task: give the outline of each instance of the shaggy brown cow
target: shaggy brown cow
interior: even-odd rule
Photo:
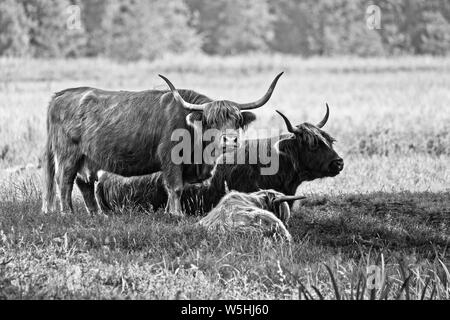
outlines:
[[[290,241],[292,238],[286,227],[291,214],[288,202],[305,198],[300,196],[294,197],[288,197],[281,193],[271,190],[262,190],[257,192],[248,194],[234,191],[228,193],[209,214],[197,223],[204,227],[210,232],[225,231],[229,232],[236,231],[250,232],[255,231],[268,235],[277,234]]]
[[[177,214],[181,214],[180,196],[186,183],[183,179],[184,171],[194,172],[190,165],[195,162],[176,164],[171,160],[171,151],[178,142],[172,141],[172,133],[178,129],[187,130],[191,137],[195,136],[194,131],[213,129],[220,130],[223,134],[220,144],[232,148],[237,146],[236,135],[228,136],[229,130],[245,129],[256,118],[253,113],[243,111],[259,108],[268,102],[281,74],[276,78],[263,98],[253,103],[241,104],[229,101],[216,101],[190,90],[177,90],[167,78],[161,76],[170,87],[170,91],[115,92],[86,87],[65,90],[55,94],[49,106],[47,121],[47,131],[48,135],[44,160],[45,182],[45,193],[43,197],[43,211],[48,212],[54,208],[54,187],[55,175],[60,192],[61,208],[62,212],[73,212],[71,193],[75,179],[82,194],[88,211],[94,213],[98,209],[94,194],[94,185],[96,174],[100,169],[125,176],[137,176],[162,171],[165,186],[168,196],[167,211]],[[210,175],[203,172],[199,179],[206,179]],[[192,151],[197,142],[192,141]],[[207,166],[211,171],[214,166]]]

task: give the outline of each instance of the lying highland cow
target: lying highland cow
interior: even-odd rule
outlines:
[[[330,115],[330,109],[327,103],[325,117],[315,125],[307,122],[294,126],[284,114],[277,111],[285,122],[288,133],[280,135],[277,142],[273,145],[274,140],[270,139],[246,140],[241,144],[245,154],[245,164],[218,164],[211,179],[210,185],[192,188],[189,186],[184,189],[181,199],[183,209],[189,214],[207,212],[217,205],[225,194],[224,183],[227,183],[230,189],[248,193],[260,190],[272,189],[287,195],[295,195],[298,187],[305,181],[337,176],[344,169],[344,161],[333,148],[334,140],[323,128],[327,123]],[[260,162],[251,165],[252,153],[257,144],[257,150],[271,150],[278,153],[279,169],[275,175],[265,175],[261,174],[263,168],[266,168],[271,165]],[[292,200],[288,203],[292,205]]]
[[[273,190],[263,190],[249,194],[233,191],[228,193],[208,215],[197,223],[204,227],[209,231],[214,232],[222,232],[239,231],[250,232],[255,231],[260,232],[265,235],[278,235],[290,242],[292,238],[286,227],[291,214],[287,201],[299,200],[305,198],[299,196],[289,197]]]
[[[163,173],[159,172],[150,175],[131,177],[125,177],[112,173],[103,171],[99,171],[97,175],[97,182],[95,188],[95,196],[101,212],[105,213],[127,207],[139,208],[145,210],[157,210],[165,206],[168,199],[167,192],[165,187]],[[183,180],[192,188],[196,187],[201,188],[207,187],[209,180],[205,180],[210,174],[210,169],[208,165],[191,165],[189,170],[184,170],[183,175]]]
[[[150,175],[134,177],[124,177],[113,173],[102,171],[98,171],[98,181],[95,186],[95,196],[99,207],[102,213],[106,214],[111,211],[118,210],[127,207],[139,208],[143,210],[156,210],[164,206],[167,201],[167,197],[154,197],[160,193],[167,194],[164,183],[162,172],[160,172]]]

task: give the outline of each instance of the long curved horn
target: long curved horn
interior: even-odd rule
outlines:
[[[228,184],[225,180],[224,185],[225,193],[228,194],[230,193],[230,190],[228,186]]]
[[[282,196],[284,197],[280,197],[274,200],[273,202],[276,203],[291,201],[306,199],[306,197],[302,196]]]
[[[277,110],[276,111],[284,120],[286,124],[287,130],[291,133],[296,133],[297,131],[297,129],[293,127],[290,121],[284,114]]]
[[[266,94],[261,99],[257,101],[252,103],[242,104],[238,104],[237,107],[241,110],[250,110],[259,108],[265,105],[270,99],[276,86],[279,79],[284,73],[285,72],[282,72],[275,78]]]
[[[189,110],[192,111],[203,111],[207,104],[200,105],[194,104],[189,103],[184,100],[179,93],[172,83],[166,77],[162,75],[158,75],[167,83],[176,101],[181,104],[184,108]]]
[[[316,125],[319,128],[323,128],[326,124],[328,121],[330,113],[330,111],[328,103],[326,104],[327,110],[326,114],[324,118],[320,123]]]

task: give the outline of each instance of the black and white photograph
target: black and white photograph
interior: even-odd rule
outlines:
[[[164,309],[168,318],[220,318],[277,316],[282,302],[298,311],[302,300],[450,300],[450,0],[0,0],[0,300],[133,300],[174,303]]]

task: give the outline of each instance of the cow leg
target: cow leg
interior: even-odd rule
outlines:
[[[83,180],[78,177],[76,179],[76,183],[79,189],[82,194],[85,204],[87,212],[93,215],[97,213],[98,211],[98,207],[97,202],[95,196],[95,185],[92,181],[92,183],[87,183]]]
[[[173,214],[179,216],[184,216],[182,210],[181,201],[181,197],[184,185],[183,176],[183,166],[174,164],[171,157],[173,155],[170,151],[174,145],[169,145],[161,144],[158,148],[158,156],[160,160],[161,166],[161,170],[163,174],[164,181],[165,187],[167,191],[168,196],[168,200],[166,208],[166,213]],[[170,137],[167,137],[167,141],[170,141]]]
[[[64,164],[60,164],[60,166],[57,179],[60,193],[61,209],[62,213],[73,213],[72,196],[73,186],[74,182],[77,172],[77,168],[74,163],[67,162]]]
[[[180,199],[181,199],[182,190],[181,189],[173,190],[168,189],[168,202],[166,208],[166,213],[169,213],[178,216],[184,216],[183,212],[182,211],[181,203]]]
[[[178,216],[184,216],[183,211],[182,213],[181,198],[183,187],[182,170],[181,166],[175,166],[170,168],[164,172],[164,176],[168,195],[168,202],[166,208],[166,212]]]

